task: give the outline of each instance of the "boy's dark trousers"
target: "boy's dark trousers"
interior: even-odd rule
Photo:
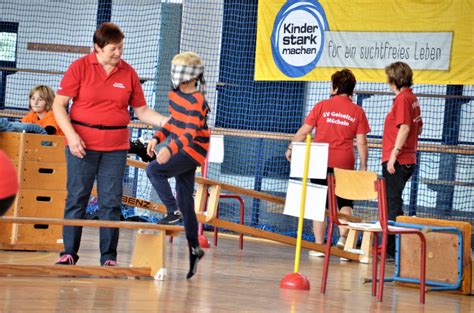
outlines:
[[[387,161],[382,164],[382,172],[386,185],[386,189],[388,213],[388,220],[395,221],[397,216],[403,215],[403,201],[402,196],[406,183],[413,174],[416,164],[401,165],[397,162],[394,163],[395,173],[391,175],[387,170]],[[388,235],[387,254],[391,256],[395,256],[395,235]]]
[[[160,164],[155,160],[150,162],[146,169],[146,173],[163,204],[167,207],[168,215],[179,209],[183,216],[185,231],[188,242],[191,247],[195,247],[199,246],[198,241],[198,224],[194,209],[194,200],[193,195],[194,191],[195,173],[197,165],[188,155],[181,151],[172,156],[168,162],[164,164]],[[176,200],[173,194],[168,179],[174,177],[176,181]]]

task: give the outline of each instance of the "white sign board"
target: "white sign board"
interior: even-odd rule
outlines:
[[[328,150],[329,144],[325,143],[311,143],[310,150],[310,157],[308,174],[308,178],[322,179],[326,178],[327,171],[328,157]],[[290,177],[302,178],[304,173],[304,169],[306,150],[306,144],[303,142],[292,142],[292,149],[291,162]]]
[[[211,135],[210,138],[210,143],[208,162],[215,163],[223,163],[224,157],[224,136],[222,135]]]
[[[396,60],[401,60],[409,64],[412,69],[416,69],[423,70],[427,69],[434,70],[449,70],[452,50],[453,32],[362,32],[326,31],[324,39],[325,53],[322,53],[318,66],[323,67],[339,67],[356,68],[383,69],[390,63]]]
[[[324,222],[325,218],[325,213],[327,193],[327,186],[325,186],[308,183],[307,185],[304,218],[307,219]],[[302,182],[290,179],[288,183],[288,187],[284,210],[283,214],[298,217],[299,217],[302,197]]]

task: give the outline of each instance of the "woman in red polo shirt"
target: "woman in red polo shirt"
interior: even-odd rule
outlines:
[[[416,163],[416,156],[418,137],[422,130],[422,123],[420,106],[416,97],[413,93],[411,87],[413,83],[413,72],[408,64],[401,62],[396,62],[387,66],[385,69],[388,84],[395,95],[392,106],[385,119],[382,143],[382,172],[386,182],[387,196],[388,216],[389,220],[395,220],[397,216],[403,215],[403,203],[402,194],[406,183],[412,175],[415,169]],[[393,259],[395,255],[395,237],[390,234],[387,247],[387,254],[389,259]]]
[[[353,142],[355,137],[360,161],[360,170],[367,171],[367,161],[368,151],[366,134],[371,131],[364,110],[360,107],[352,102],[352,96],[356,84],[356,80],[352,72],[348,68],[334,73],[331,78],[332,84],[332,94],[330,99],[319,102],[313,108],[307,117],[303,125],[294,136],[292,141],[300,142],[305,140],[306,136],[316,128],[316,132],[314,142],[329,143],[328,169],[329,173],[333,172],[333,168],[349,169],[353,171],[355,162]],[[321,244],[324,242],[324,237],[327,223],[314,221],[313,223],[315,239],[316,243]],[[337,196],[337,202],[339,210],[343,213],[351,215],[353,205],[352,200],[344,199]],[[348,230],[346,229],[340,229],[340,236],[337,246],[343,249]],[[327,185],[327,180],[312,179],[311,182],[319,184]],[[310,251],[309,256],[324,256],[323,252]],[[291,145],[286,152],[286,156],[289,161],[291,160]]]
[[[99,218],[103,220],[120,220],[121,210],[122,183],[126,164],[127,151],[129,147],[129,131],[127,127],[130,120],[129,105],[133,107],[135,115],[143,122],[160,127],[167,121],[165,117],[147,107],[145,98],[137,73],[129,64],[122,60],[123,44],[124,35],[118,26],[112,23],[103,23],[95,32],[93,37],[94,51],[72,63],[63,77],[53,105],[55,117],[67,140],[66,154],[67,160],[67,197],[64,218],[71,219],[84,218],[90,194],[96,179],[99,205]],[[100,264],[104,266],[112,266],[116,265],[119,230],[115,228],[100,228],[100,249],[101,253]],[[64,250],[56,264],[76,264],[82,231],[82,227],[64,226],[63,231]],[[71,98],[73,102],[68,116],[66,108]]]

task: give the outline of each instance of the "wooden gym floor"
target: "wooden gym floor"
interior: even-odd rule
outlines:
[[[168,276],[166,281],[99,278],[0,277],[0,312],[283,312],[474,312],[474,297],[438,292],[427,292],[425,306],[419,304],[419,290],[386,283],[383,303],[377,303],[371,295],[370,284],[361,284],[362,278],[370,276],[370,265],[340,262],[338,258],[331,258],[327,295],[320,295],[319,290],[323,258],[309,258],[306,250],[302,250],[300,272],[310,278],[311,291],[295,291],[280,289],[279,282],[282,277],[293,270],[294,247],[250,239],[244,240],[244,251],[239,250],[237,237],[220,236],[218,248],[206,249],[206,255],[200,263],[197,275],[190,282],[184,278],[188,269],[188,256],[183,236],[174,239],[174,244],[168,244],[167,257]],[[57,259],[57,253],[39,252],[0,251],[0,263],[51,264]],[[84,232],[79,264],[86,265],[98,265],[98,229],[85,229]],[[133,232],[129,230],[121,230],[119,249],[119,263],[125,265],[129,263]],[[393,266],[388,266],[389,273],[393,271]]]

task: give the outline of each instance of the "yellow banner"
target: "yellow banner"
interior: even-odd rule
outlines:
[[[375,82],[385,82],[384,66],[397,61],[407,62],[414,71],[414,83],[439,84],[474,84],[474,61],[473,37],[474,24],[472,14],[474,7],[474,0],[442,0],[438,1],[388,0],[373,1],[359,0],[260,0],[258,10],[257,39],[255,71],[255,80],[271,80],[328,81],[335,70],[350,68],[354,73],[358,81]]]

